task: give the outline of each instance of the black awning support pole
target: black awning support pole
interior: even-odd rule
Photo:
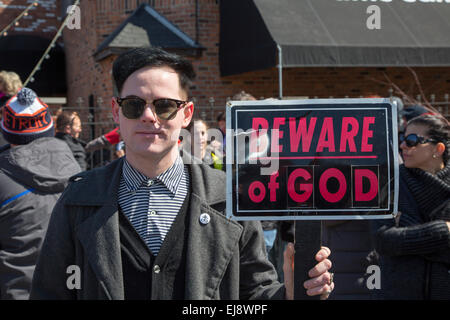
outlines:
[[[282,61],[282,50],[280,46],[280,45],[277,44],[278,54],[278,61],[279,87],[279,98],[280,100],[283,99],[283,89],[282,74],[282,70],[283,66]]]
[[[305,281],[310,279],[308,275],[309,270],[313,268],[317,263],[315,256],[321,247],[322,227],[322,221],[316,221],[306,220],[298,221],[295,222],[295,241],[294,272],[294,300],[316,300],[320,299],[320,296],[308,296],[303,285]]]

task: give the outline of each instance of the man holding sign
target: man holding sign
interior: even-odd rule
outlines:
[[[194,105],[188,98],[188,91],[194,72],[191,63],[177,56],[155,48],[139,48],[125,53],[118,57],[113,66],[113,74],[118,94],[112,101],[112,111],[127,149],[126,155],[107,166],[76,175],[55,207],[34,276],[31,299],[259,299],[270,298],[274,299],[293,298],[293,247],[288,248],[285,258],[285,287],[277,281],[276,271],[266,257],[261,225],[254,221],[236,222],[225,217],[225,174],[206,165],[182,163],[177,144],[181,129],[187,127],[193,117]],[[304,285],[310,295],[327,296],[334,286],[330,273],[329,249],[323,248],[315,256],[317,263],[310,271],[310,279]],[[67,267],[78,266],[81,273],[80,286],[66,286]]]

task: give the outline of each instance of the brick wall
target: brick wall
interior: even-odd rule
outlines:
[[[197,80],[192,90],[191,95],[196,98],[199,106],[209,106],[209,98],[214,97],[220,105],[224,105],[227,94],[223,92],[224,87],[219,75],[218,52],[219,30],[219,12],[216,0],[199,0],[198,29],[196,27],[196,19],[195,0],[159,0],[141,1],[98,0],[94,1],[83,1],[80,6],[82,15],[81,22],[82,30],[64,30],[64,39],[67,52],[66,56],[68,63],[67,67],[69,92],[68,99],[70,105],[75,107],[77,98],[81,96],[85,102],[90,94],[109,102],[113,92],[110,70],[115,57],[110,57],[97,63],[92,55],[100,43],[113,31],[143,2],[148,3],[189,36],[206,48],[200,58],[190,58],[198,75]],[[91,74],[94,70],[98,74]],[[88,74],[90,79],[85,79]]]
[[[30,9],[27,16],[23,16],[19,21],[19,25],[13,27],[8,31],[8,35],[17,34],[30,34],[42,36],[42,37],[51,39],[55,35],[60,23],[59,17],[58,4],[58,0],[40,0],[38,6]],[[5,27],[26,9],[33,1],[31,0],[0,0],[0,31]]]
[[[430,101],[431,95],[435,95],[435,101],[445,101],[445,95],[450,93],[450,67],[428,67],[412,68],[419,80],[419,86],[410,68],[365,68],[361,67],[347,68],[312,68],[283,68],[283,97],[333,98],[356,98],[377,95],[384,97],[389,97],[391,88],[396,89],[390,83],[397,86],[407,95],[416,99],[418,95],[423,94]],[[250,72],[238,75],[223,77],[218,77],[216,82],[218,94],[212,95],[218,104],[218,108],[204,112],[208,120],[214,120],[220,111],[224,110],[223,106],[227,98],[242,90],[246,91],[259,99],[279,96],[278,69],[272,69]],[[393,94],[401,98],[402,94],[394,89]],[[450,116],[449,108],[442,110]],[[197,81],[197,86],[201,88],[201,82]],[[208,93],[204,96],[208,97]]]
[[[115,57],[109,57],[100,61],[95,61],[93,54],[101,42],[114,30],[143,2],[150,3],[159,12],[175,24],[192,39],[196,39],[195,14],[195,0],[164,0],[142,1],[106,0],[98,0],[94,1],[82,1],[80,5],[81,15],[81,30],[65,30],[63,34],[66,50],[68,97],[68,105],[72,107],[78,106],[77,100],[81,97],[86,105],[90,95],[94,95],[94,104],[99,97],[104,101],[103,107],[109,107],[113,93],[111,69]],[[211,95],[220,95],[220,89],[216,84],[221,81],[217,78],[219,72],[218,59],[218,7],[215,0],[200,0],[199,24],[201,32],[199,34],[199,42],[207,48],[200,59],[192,59],[200,80],[193,89],[192,94],[197,97],[199,104],[205,104]],[[96,121],[111,121],[108,111],[96,112]],[[89,113],[85,110],[82,114],[85,121]],[[203,93],[206,89],[207,93]]]
[[[21,35],[29,35],[41,37],[46,39],[50,42],[56,34],[56,33],[62,22],[60,15],[60,0],[40,0],[38,6],[33,6],[22,18],[18,20],[18,25],[14,25],[8,30],[6,36]],[[0,30],[2,30],[16,18],[34,1],[30,0],[0,0]],[[39,72],[45,72],[45,68],[47,61],[45,59],[42,69],[35,74],[39,77]],[[56,104],[54,105],[49,105],[53,112],[55,110],[61,106]],[[62,40],[60,37],[57,43],[62,44]],[[25,81],[26,76],[22,76],[22,81]],[[7,70],[14,71],[16,70],[4,68]],[[28,70],[31,74],[32,69]]]
[[[450,67],[416,67],[411,69],[398,67],[394,68],[366,68],[362,67],[324,68],[310,67],[312,68],[283,68],[283,96],[303,96],[324,98],[329,96],[338,97],[348,97],[352,98],[374,94],[385,96],[389,96],[390,81],[401,88],[406,94],[414,97],[420,93],[420,89],[415,80],[412,70],[417,74],[421,88],[426,96],[434,94],[443,99],[444,93],[450,93]],[[221,77],[223,85],[227,88],[226,94],[231,94],[240,88],[258,97],[278,97],[279,92],[278,81],[278,69],[273,68],[269,70],[250,72],[244,74],[225,77]]]
[[[82,138],[88,140],[103,133],[102,127],[112,127],[113,123],[110,117],[109,106],[112,93],[111,75],[110,71],[111,59],[106,59],[101,63],[96,63],[93,56],[99,43],[97,36],[104,26],[97,22],[98,18],[96,12],[96,1],[80,1],[81,23],[81,29],[64,29],[63,34],[66,56],[66,68],[68,92],[67,95],[67,104],[69,108],[77,108],[83,123],[95,121],[102,124],[95,127],[97,131],[93,134],[85,127],[82,133]],[[89,117],[90,113],[89,106],[95,107],[94,111],[93,118]],[[97,102],[99,97],[103,99],[102,103]]]
[[[218,113],[223,110],[227,99],[239,91],[244,90],[258,98],[278,97],[278,72],[276,68],[246,73],[239,75],[220,77],[218,52],[219,46],[219,7],[216,0],[199,0],[198,21],[198,33],[196,26],[195,0],[152,0],[148,1],[124,0],[92,0],[81,2],[81,30],[64,30],[64,40],[66,48],[68,83],[69,90],[68,97],[69,105],[76,106],[76,99],[81,96],[86,104],[90,95],[94,95],[94,103],[99,96],[103,99],[103,107],[109,107],[112,93],[111,67],[115,57],[110,57],[98,62],[94,61],[93,54],[101,42],[143,2],[149,3],[170,21],[193,39],[198,41],[205,49],[200,58],[190,58],[197,73],[197,79],[190,94],[197,100],[197,111],[209,120],[215,119]],[[358,97],[376,94],[384,97],[389,96],[390,84],[380,82],[388,82],[387,77],[407,94],[414,97],[421,93],[411,72],[406,68],[288,68],[283,70],[283,96],[293,96],[326,98],[331,97]],[[426,97],[435,94],[437,100],[444,100],[444,94],[450,93],[450,67],[414,68]],[[102,119],[108,121],[106,109],[96,113],[96,120]],[[211,108],[210,98],[214,99],[215,108]]]

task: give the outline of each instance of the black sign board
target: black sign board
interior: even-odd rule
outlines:
[[[397,213],[398,189],[398,163],[397,112],[388,99],[316,99],[308,100],[230,101],[227,108],[227,216],[237,220],[332,220],[392,218]]]

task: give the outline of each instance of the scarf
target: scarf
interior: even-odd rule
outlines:
[[[409,189],[413,195],[418,205],[420,214],[425,221],[432,221],[430,214],[437,208],[450,200],[450,161],[445,167],[434,175],[430,173],[417,168],[407,168],[403,165],[400,166],[400,172],[405,178],[405,180]]]

